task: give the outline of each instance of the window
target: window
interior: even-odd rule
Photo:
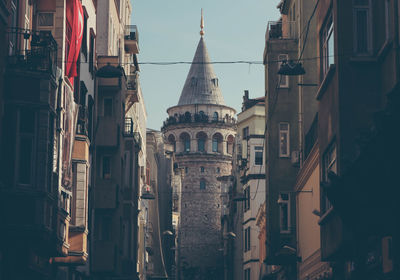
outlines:
[[[201,190],[205,190],[206,188],[206,181],[203,179],[201,179],[200,182],[200,188]]]
[[[212,141],[212,151],[214,152],[218,152],[218,139],[214,137]]]
[[[220,167],[217,167],[216,172],[219,173],[220,173]]]
[[[244,212],[248,211],[249,209],[250,211],[250,186],[247,186],[244,190],[244,194],[245,198],[244,203]]]
[[[90,35],[89,50],[89,71],[93,76],[94,70],[95,52],[95,34],[93,29],[91,27],[90,31]]]
[[[215,152],[222,152],[222,135],[218,133],[216,133],[212,138],[212,151]]]
[[[219,113],[215,112],[213,114],[213,121],[217,122],[218,120],[218,114]]]
[[[330,171],[335,173],[336,175],[337,171],[337,157],[336,144],[334,143],[328,147],[323,157],[323,178],[322,178],[324,182],[328,182],[328,174]],[[322,197],[321,206],[322,212],[325,212],[331,208],[333,207],[327,197],[325,192],[322,192]]]
[[[81,47],[81,51],[85,58],[85,61],[86,63],[88,58],[87,53],[87,25],[88,15],[85,8],[84,9],[84,23],[82,39]]]
[[[17,170],[18,176],[18,183],[23,184],[32,184],[32,168],[34,156],[34,149],[35,127],[35,113],[33,110],[26,108],[21,108],[19,113],[18,148],[18,166]]]
[[[246,127],[242,129],[242,139],[245,140],[246,140],[249,135],[249,127]]]
[[[202,165],[200,168],[200,172],[203,173],[204,173],[204,167]]]
[[[289,233],[290,231],[290,203],[289,194],[287,193],[280,193],[278,201],[279,205],[280,221],[280,229],[281,233]]]
[[[290,152],[289,137],[289,123],[279,123],[279,157],[289,157]]]
[[[263,165],[263,147],[256,146],[258,147],[254,147],[255,151],[255,165]]]
[[[203,138],[199,138],[198,141],[198,151],[203,152],[205,151],[205,139]]]
[[[188,167],[185,167],[185,174],[188,174]]]
[[[323,79],[327,73],[330,67],[330,66],[334,64],[334,57],[335,53],[334,48],[334,26],[333,22],[332,15],[330,14],[327,20],[323,29],[322,29],[320,41],[322,45],[321,48],[322,55],[321,58],[321,64],[322,68],[321,70],[322,76],[321,78]]]
[[[278,75],[279,83],[279,87],[281,88],[285,88],[289,87],[289,76],[287,75]],[[288,55],[286,54],[279,54],[278,57],[278,70],[284,62],[288,62]]]
[[[244,280],[251,280],[251,268],[248,268],[244,270]]]
[[[104,98],[103,103],[103,116],[106,117],[111,117],[113,114],[113,102],[112,98]]]
[[[250,227],[247,227],[244,231],[244,252],[246,252],[250,250],[250,244],[251,246],[250,237]]]
[[[98,240],[108,241],[111,240],[112,221],[112,217],[103,215],[98,217],[100,220],[98,231]]]
[[[180,139],[183,145],[183,152],[190,152],[191,147],[190,146],[190,137],[188,133],[185,132],[180,135]]]
[[[187,137],[184,141],[184,151],[186,152],[190,152],[190,139],[188,138]]]
[[[102,161],[102,178],[105,179],[111,179],[111,156],[103,156]]]
[[[211,81],[215,87],[218,87],[218,78],[215,78],[211,79]]]
[[[190,84],[191,87],[195,87],[197,84],[197,80],[194,76],[193,78],[192,76]]]
[[[385,0],[385,39],[388,40],[391,38],[391,30],[390,26],[391,22],[390,13],[391,13],[390,8],[390,0]]]
[[[371,23],[371,6],[370,0],[353,0],[353,16],[354,48],[354,52],[359,55],[367,55],[371,53],[372,49],[372,43],[371,36],[372,32]]]

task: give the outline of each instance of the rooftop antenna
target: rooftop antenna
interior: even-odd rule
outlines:
[[[204,26],[203,11],[203,9],[201,9],[201,21],[200,25],[201,29],[200,34],[202,37],[204,34],[204,29],[203,31]]]

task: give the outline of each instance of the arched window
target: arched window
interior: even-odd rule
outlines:
[[[205,152],[206,150],[206,141],[207,137],[206,133],[202,132],[198,132],[196,136],[197,140],[197,150],[200,152]]]
[[[176,152],[176,143],[175,138],[173,134],[170,134],[168,137],[168,141],[173,147],[174,152]]]
[[[227,152],[228,154],[232,154],[233,152],[234,137],[233,135],[229,135],[227,139]]]
[[[200,168],[200,172],[203,173],[204,173],[204,167],[202,165]]]
[[[214,112],[213,115],[213,121],[216,121],[214,122],[218,121],[218,117],[219,117],[217,112]]]
[[[215,133],[212,139],[212,151],[215,152],[221,152],[222,150],[222,135],[220,133],[216,133],[216,135]]]
[[[188,133],[185,132],[180,135],[180,138],[183,145],[183,152],[190,152],[190,137]]]
[[[206,188],[206,181],[203,179],[201,179],[200,182],[200,188],[201,190],[205,190]]]

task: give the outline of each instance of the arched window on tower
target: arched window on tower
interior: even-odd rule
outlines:
[[[176,145],[175,136],[172,134],[171,133],[168,137],[168,138],[169,145],[170,143],[173,147],[173,151],[176,152]]]
[[[212,151],[215,152],[222,152],[222,135],[220,133],[216,133],[212,138]]]
[[[183,145],[183,147],[182,151],[185,152],[190,152],[190,137],[188,133],[184,132],[180,135],[180,138]]]
[[[233,154],[234,137],[233,135],[229,135],[227,139],[227,153],[229,154]]]
[[[217,122],[218,120],[219,115],[217,114],[219,113],[215,112],[213,114],[213,121]]]
[[[196,136],[197,140],[197,150],[200,152],[205,152],[206,150],[206,143],[207,137],[206,133],[202,132],[198,132]]]

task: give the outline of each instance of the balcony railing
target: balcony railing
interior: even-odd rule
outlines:
[[[135,25],[127,25],[125,28],[124,40],[125,42],[125,48],[126,52],[131,53],[137,54],[139,51],[139,46],[138,48],[139,42],[139,40],[137,26]]]
[[[182,114],[175,117],[176,116],[171,116],[166,119],[163,123],[163,129],[171,125],[190,123],[212,123],[221,124],[232,125],[232,126],[236,124],[236,120],[234,118],[228,117],[221,118],[217,118],[203,114],[199,114],[195,113],[196,114],[185,113],[187,114]]]
[[[128,91],[129,90],[137,90],[137,76],[136,74],[134,75],[128,75],[127,78],[127,83],[126,83]]]
[[[132,118],[125,118],[124,131],[124,136],[131,137],[133,137],[134,133],[134,127]]]
[[[10,68],[47,73],[52,74],[54,77],[56,73],[57,57],[57,44],[52,36],[50,31],[38,31],[16,28],[7,30],[8,54],[8,64]]]
[[[280,39],[296,39],[297,37],[296,22],[292,21],[269,21],[268,23],[266,37],[267,40]]]
[[[133,40],[139,42],[138,31],[137,26],[135,25],[126,25],[125,28],[125,40]]]
[[[79,109],[78,113],[78,117],[76,131],[77,134],[86,135],[87,137],[88,133],[88,112],[86,107],[84,106],[80,106]]]

